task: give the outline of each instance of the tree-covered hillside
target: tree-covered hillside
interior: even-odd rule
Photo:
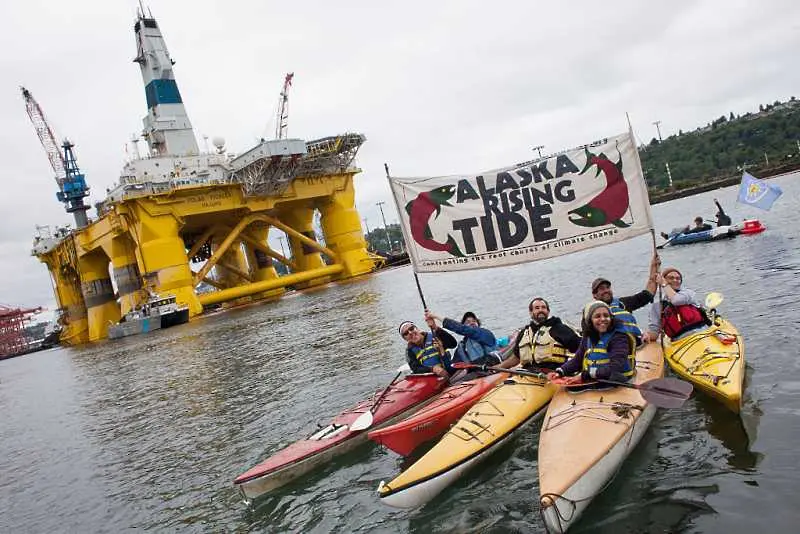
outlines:
[[[736,116],[731,112],[728,116],[721,116],[706,126],[689,133],[680,132],[661,141],[654,138],[645,146],[640,147],[640,155],[645,176],[651,190],[662,190],[668,187],[667,162],[671,171],[674,188],[687,187],[722,178],[741,174],[743,168],[756,175],[768,175],[786,167],[800,166],[800,101],[792,97],[788,102],[777,101],[772,104],[760,106],[759,112]]]

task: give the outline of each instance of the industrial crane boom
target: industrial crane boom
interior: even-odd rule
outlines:
[[[276,126],[275,139],[281,139],[285,138],[288,132],[288,95],[289,87],[291,87],[294,74],[293,72],[286,74],[279,100],[278,112]]]
[[[65,139],[60,150],[52,129],[46,119],[43,111],[30,92],[26,88],[21,87],[22,92],[28,114],[35,128],[41,143],[45,150],[51,165],[56,174],[55,178],[59,188],[56,196],[59,201],[65,204],[67,212],[73,214],[78,229],[87,226],[88,220],[86,212],[90,208],[84,204],[83,199],[89,195],[89,189],[86,184],[84,175],[80,172],[72,149],[74,146],[70,141]]]
[[[54,134],[44,116],[43,111],[31,93],[25,88],[21,86],[21,89],[25,103],[27,112],[35,128],[37,134],[46,152],[51,165],[56,174],[56,179],[59,185],[62,185],[66,175],[66,166]]]

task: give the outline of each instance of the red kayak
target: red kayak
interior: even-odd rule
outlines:
[[[385,394],[381,397],[382,390],[378,392],[370,399],[335,417],[331,423],[310,436],[288,446],[239,476],[234,481],[247,501],[254,499],[285,484],[333,458],[350,450],[367,440],[367,430],[351,431],[350,426],[358,417],[371,409],[376,399],[380,398],[380,402],[374,409],[371,428],[376,428],[390,424],[394,421],[415,411],[427,403],[447,385],[447,381],[429,373],[406,376],[403,380],[389,386]]]
[[[471,408],[474,404],[497,384],[509,376],[507,373],[497,373],[466,381],[447,387],[436,399],[414,415],[403,421],[384,428],[371,431],[368,435],[369,439],[381,444],[403,456],[407,456],[420,445],[442,435]]]

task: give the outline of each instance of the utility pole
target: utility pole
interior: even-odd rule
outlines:
[[[767,153],[766,152],[765,150],[764,154],[766,165],[769,166],[769,162]]]
[[[386,202],[380,201],[375,204],[379,207],[381,214],[382,218],[385,232],[388,245],[389,245],[389,252],[393,254],[393,245],[388,232],[388,226],[387,226],[382,206]]]
[[[661,122],[662,121],[658,120],[651,123],[654,124],[656,126],[659,140],[660,143],[662,140],[662,135],[661,137],[660,126]]]
[[[532,147],[532,150],[538,151],[538,155],[540,159],[542,156],[542,152],[541,152],[544,147],[544,145],[539,145]]]
[[[285,238],[283,237],[285,236],[279,236],[278,238],[279,240],[282,252],[283,257],[287,257],[286,254],[283,243]]]
[[[669,188],[672,189],[673,185],[673,182],[670,169],[668,162],[665,162],[666,172],[667,172]]]

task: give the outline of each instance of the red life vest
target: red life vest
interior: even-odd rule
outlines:
[[[670,338],[676,337],[687,331],[697,327],[697,326],[706,324],[706,318],[699,307],[692,305],[684,305],[676,306],[665,301],[662,304],[662,322],[664,333]]]

